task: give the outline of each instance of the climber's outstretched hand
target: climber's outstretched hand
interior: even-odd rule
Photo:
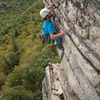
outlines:
[[[51,9],[54,5],[52,2],[50,5]]]
[[[60,34],[63,35],[65,34],[65,30],[60,30]]]
[[[48,8],[53,8],[54,4],[55,3],[50,3],[50,5],[46,8],[50,9]]]

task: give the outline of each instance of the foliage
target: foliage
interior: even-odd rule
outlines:
[[[16,53],[15,53],[11,51],[9,52],[5,52],[5,55],[4,53],[0,61],[0,66],[2,70],[5,74],[9,74],[7,73],[12,72],[15,65],[18,65],[19,59]]]
[[[0,8],[1,6],[0,13],[0,19],[1,23],[0,24],[0,89],[2,89],[2,95],[0,95],[1,98],[2,96],[2,99],[9,100],[41,100],[42,98],[42,88],[41,84],[45,74],[45,68],[48,64],[49,62],[54,63],[59,63],[60,61],[55,48],[51,49],[51,44],[47,43],[43,45],[44,44],[41,44],[39,36],[41,30],[42,22],[40,17],[39,14],[40,9],[43,8],[44,4],[43,6],[42,0],[0,0]]]
[[[8,75],[8,79],[6,83],[9,87],[13,87],[18,85],[22,85],[22,74],[23,70],[20,68],[16,68],[13,72]]]
[[[27,90],[22,86],[16,86],[14,87],[9,91],[5,93],[4,94],[2,98],[6,100],[34,100],[34,96],[32,92]]]
[[[0,73],[0,91],[2,87],[2,85],[4,85],[6,77],[4,73]]]

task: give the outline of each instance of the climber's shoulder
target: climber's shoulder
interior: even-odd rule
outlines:
[[[49,24],[53,24],[51,20],[48,20],[44,22],[44,24],[49,25]]]
[[[46,23],[45,21],[43,27],[50,28],[50,27],[54,27],[54,26],[51,20],[47,20]]]

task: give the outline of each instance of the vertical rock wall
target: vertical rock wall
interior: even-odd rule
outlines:
[[[43,82],[43,89],[45,85],[46,87],[47,91],[45,94],[47,99],[42,99],[45,100],[100,100],[100,4],[98,3],[94,0],[43,0],[44,3],[47,7],[52,1],[55,5],[53,10],[54,16],[54,17],[52,20],[56,27],[57,31],[61,29],[62,28],[66,30],[66,32],[65,36],[63,36],[64,55],[61,62],[60,66],[63,71],[62,75],[64,76],[64,79],[60,78],[59,79],[62,90],[63,96],[64,94],[64,99],[55,99],[51,96],[52,94],[52,90],[50,93],[50,86],[48,90],[48,76]],[[58,52],[58,53],[60,57],[62,52],[59,49]],[[47,74],[47,69],[46,72]],[[48,94],[49,92],[49,96]]]

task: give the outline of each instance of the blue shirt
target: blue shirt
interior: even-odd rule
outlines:
[[[44,22],[43,26],[42,27],[42,31],[46,34],[44,35],[48,35],[52,33],[55,33],[55,29],[53,24],[50,20],[46,20],[48,21]]]

